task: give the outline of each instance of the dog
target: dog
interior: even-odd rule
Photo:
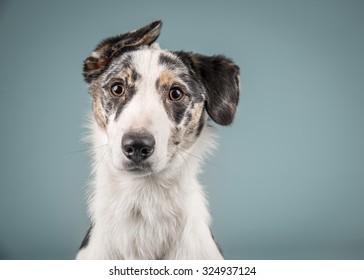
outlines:
[[[210,230],[211,219],[203,189],[197,178],[205,155],[215,148],[214,123],[225,126],[232,124],[239,99],[239,67],[230,59],[222,55],[208,56],[190,52],[162,50],[156,42],[163,22],[155,21],[137,30],[103,40],[83,63],[83,74],[92,98],[92,114],[90,126],[90,140],[93,161],[88,206],[90,218],[90,227],[77,254],[76,259],[224,259],[222,254]]]

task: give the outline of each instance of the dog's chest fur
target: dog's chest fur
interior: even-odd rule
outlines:
[[[206,209],[205,201],[198,182],[191,178],[186,176],[185,172],[193,174],[193,170],[183,170],[176,176],[169,177],[169,173],[158,177],[152,176],[145,178],[134,178],[126,176],[120,179],[113,176],[106,164],[96,175],[96,183],[100,179],[91,204],[93,211],[94,221],[99,224],[93,228],[93,238],[109,237],[103,243],[107,250],[108,258],[129,259],[177,259],[181,253],[180,248],[184,247],[184,236],[189,234],[192,226],[197,230],[199,226],[188,209],[192,209],[202,217],[202,221],[209,221],[209,216]],[[196,163],[191,161],[191,168],[198,170]]]
[[[165,187],[151,181],[146,184],[139,182],[128,182],[129,186],[121,189],[119,198],[114,198],[106,197],[104,202],[109,205],[105,210],[106,214],[101,214],[103,218],[108,217],[113,221],[109,224],[115,227],[110,229],[111,233],[115,238],[115,248],[124,247],[119,251],[124,251],[125,256],[121,256],[122,258],[133,259],[162,259],[166,257],[168,250],[176,245],[172,243],[180,233],[183,218],[184,220],[182,199],[178,196],[182,195],[172,188],[166,189]],[[110,193],[112,197],[116,193]]]

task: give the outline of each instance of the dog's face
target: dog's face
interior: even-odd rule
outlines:
[[[154,43],[160,32],[161,22],[157,21],[138,30],[104,40],[84,63],[84,76],[89,85],[90,93],[93,99],[93,111],[94,117],[101,131],[107,136],[110,153],[110,161],[116,170],[144,174],[157,173],[167,168],[180,150],[187,151],[191,148],[203,131],[209,118],[222,125],[227,125],[232,123],[239,97],[239,68],[228,59],[221,56],[214,56],[210,57],[196,54],[161,50],[158,45]]]

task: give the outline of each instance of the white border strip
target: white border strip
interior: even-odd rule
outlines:
[[[35,279],[39,280],[60,279],[93,279],[97,280],[106,279],[189,279],[251,279],[258,280],[277,279],[281,280],[320,279],[337,279],[364,280],[364,261],[263,261],[259,260],[255,261],[72,261],[11,261],[5,260],[0,262],[0,279],[12,280],[13,279]]]

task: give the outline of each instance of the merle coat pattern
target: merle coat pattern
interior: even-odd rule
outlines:
[[[92,175],[88,204],[91,224],[76,259],[223,259],[222,255],[210,231],[211,221],[203,189],[197,179],[204,156],[214,148],[215,144],[212,123],[227,125],[232,124],[239,98],[239,67],[231,60],[223,56],[208,56],[187,52],[162,50],[155,42],[160,33],[162,21],[155,21],[144,27],[121,35],[103,40],[84,62],[83,74],[92,98],[92,113],[89,140],[92,152]]]

